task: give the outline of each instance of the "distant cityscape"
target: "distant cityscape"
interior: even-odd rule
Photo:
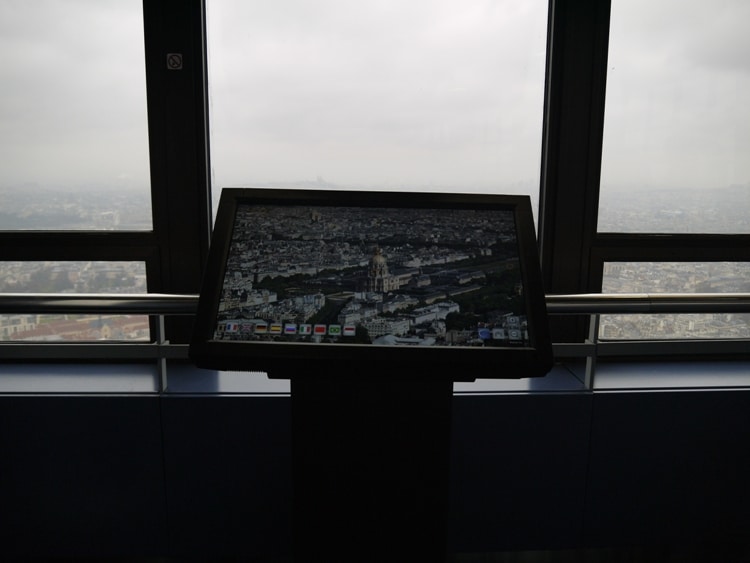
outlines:
[[[0,293],[143,293],[147,292],[145,265],[139,262],[95,262],[89,261],[35,262],[0,262]],[[59,315],[30,314],[0,315],[0,340],[23,341],[97,341],[101,340],[118,341],[150,341],[149,318],[143,315]]]
[[[603,292],[608,293],[721,293],[750,292],[750,262],[718,262],[706,263],[682,262],[652,263],[612,262],[604,265]],[[600,321],[600,339],[642,340],[691,338],[702,339],[750,338],[750,313],[714,313],[712,314],[602,315]]]
[[[103,190],[83,189],[72,191],[55,190],[34,185],[25,185],[12,188],[0,188],[0,230],[109,230],[136,231],[151,230],[152,226],[150,194],[148,190]]]
[[[734,185],[724,188],[702,189],[668,189],[662,188],[629,190],[618,187],[602,186],[599,205],[598,232],[711,234],[750,234],[750,183],[743,185]]]
[[[711,189],[650,189],[632,190],[602,189],[598,227],[600,232],[671,233],[698,234],[750,234],[750,184]],[[717,293],[750,292],[750,262],[665,262],[653,263],[611,262],[604,265],[602,293]],[[716,313],[712,314],[602,315],[600,322],[600,338],[624,340],[685,339],[726,339],[750,337],[750,314]]]
[[[600,204],[599,230],[604,232],[713,233],[750,233],[750,185],[712,189],[603,191]],[[36,186],[24,186],[14,189],[0,187],[0,230],[151,230],[150,196],[147,192],[109,191],[63,192]],[[141,263],[123,262],[0,262],[0,292],[9,293],[84,293],[107,292],[117,293],[146,292],[145,266]],[[750,292],[750,262],[686,263],[607,263],[604,271],[603,292],[642,293],[673,292]],[[148,317],[99,316],[56,316],[28,314],[0,316],[0,340],[148,340]],[[602,317],[600,337],[614,339],[709,338],[750,338],[750,314],[724,314],[684,315],[607,315]],[[396,261],[388,255],[395,249],[383,248],[389,266],[396,268]],[[316,187],[317,183],[287,184],[291,187]]]

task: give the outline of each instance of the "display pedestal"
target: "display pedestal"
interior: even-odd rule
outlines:
[[[353,367],[351,375],[331,376],[306,375],[291,378],[292,403],[295,561],[302,563],[310,561],[421,561],[440,562],[445,560],[449,472],[451,413],[453,381],[386,374],[382,376],[365,374]],[[346,366],[334,366],[337,372],[344,372]]]

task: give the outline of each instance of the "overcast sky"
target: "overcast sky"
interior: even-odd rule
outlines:
[[[629,187],[695,187],[708,188],[750,184],[750,35],[746,26],[750,20],[750,3],[746,0],[719,0],[708,2],[673,0],[615,0],[612,7],[602,180],[603,189],[618,185]]]
[[[208,0],[213,175],[216,187],[322,179],[342,186],[463,188],[472,191],[537,189],[539,175],[546,31],[546,0],[379,0],[368,3],[352,0]],[[0,0],[0,187],[32,183],[50,186],[148,187],[148,174],[141,2],[92,0]],[[750,182],[750,57],[750,1],[715,0],[711,3],[673,0],[613,0],[603,178],[605,186],[686,186],[719,187]]]
[[[102,0],[0,0],[0,173],[0,187],[31,183],[51,187],[95,186],[105,188],[142,185],[148,191],[148,153],[145,104],[145,75],[141,3],[137,0],[120,1]]]
[[[505,1],[499,0],[380,0],[368,3],[338,0],[259,2],[212,0],[208,7],[210,82],[212,101],[212,154],[216,185],[223,186],[268,181],[323,179],[334,184],[379,187],[458,187],[482,189],[522,183],[538,185],[543,99],[546,29],[546,0]]]

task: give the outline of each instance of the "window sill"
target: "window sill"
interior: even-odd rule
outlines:
[[[652,390],[699,389],[721,389],[750,388],[750,361],[730,361],[725,361],[623,362],[619,363],[601,362],[597,363],[594,391]]]
[[[0,394],[159,394],[159,372],[156,363],[8,363],[0,365]],[[750,361],[653,362],[598,362],[593,392],[728,389],[750,389]],[[289,380],[269,378],[262,372],[228,372],[200,369],[187,362],[168,362],[168,387],[160,394],[168,396],[209,395],[241,395],[282,396],[291,394]],[[590,392],[583,383],[585,367],[581,364],[557,364],[547,376],[539,378],[505,379],[478,379],[473,382],[458,382],[454,384],[454,395],[503,394],[541,394]]]
[[[0,394],[158,394],[158,371],[155,363],[28,363],[18,363],[0,364]]]

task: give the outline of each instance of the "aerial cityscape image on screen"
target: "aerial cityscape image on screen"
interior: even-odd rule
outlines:
[[[213,340],[224,341],[270,341],[429,346],[526,346],[529,339],[513,210],[386,208],[331,206],[287,206],[239,204],[228,254]]]

